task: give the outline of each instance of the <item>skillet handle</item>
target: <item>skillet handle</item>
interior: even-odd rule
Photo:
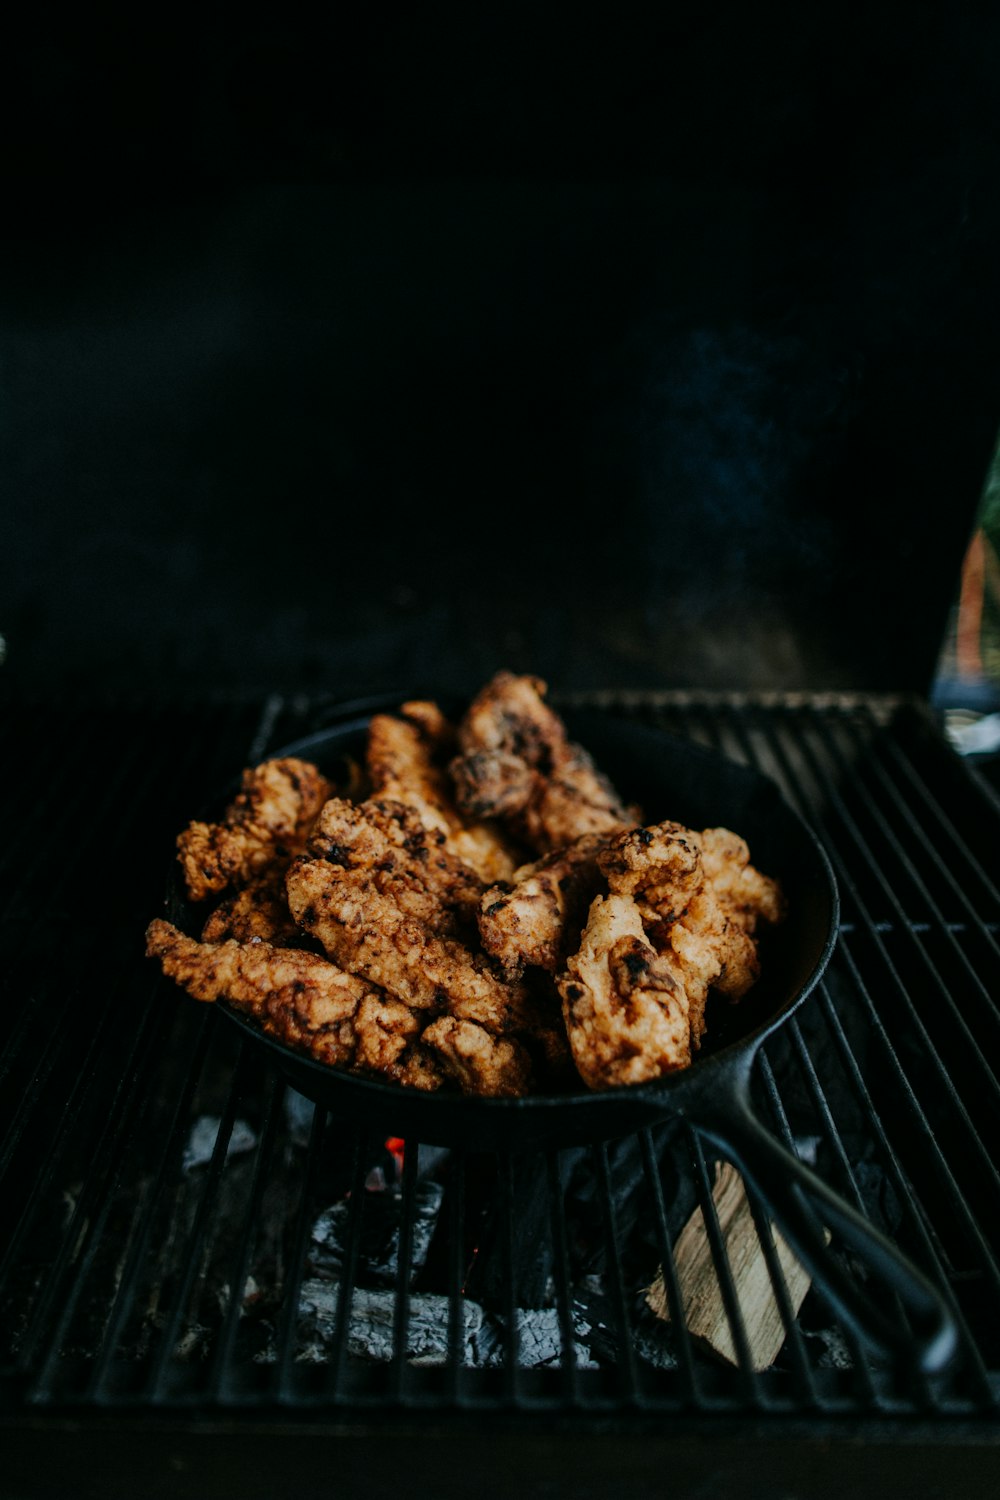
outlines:
[[[691,1124],[728,1158],[757,1193],[799,1259],[835,1311],[866,1344],[884,1353],[906,1356],[928,1374],[942,1370],[953,1356],[958,1335],[953,1316],[938,1290],[886,1236],[872,1226],[819,1177],[774,1138],[753,1112],[746,1086],[723,1102],[717,1096],[709,1110],[692,1111]],[[850,1278],[823,1234],[827,1227],[863,1261],[873,1282],[868,1288]],[[908,1316],[912,1331],[883,1311],[886,1301],[883,1291],[896,1294]]]

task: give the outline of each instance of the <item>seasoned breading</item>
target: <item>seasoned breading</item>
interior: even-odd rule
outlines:
[[[691,1064],[688,999],[670,964],[657,954],[645,936],[639,911],[631,897],[614,894],[593,899],[579,950],[568,961],[566,971],[557,981],[574,1064],[585,1083],[594,1090],[642,1082]]]
[[[632,896],[645,920],[667,922],[684,912],[693,896],[702,886],[704,879],[699,836],[679,823],[663,822],[652,826],[632,829],[608,841],[596,857],[612,893]]]
[[[510,886],[492,886],[483,893],[479,906],[478,919],[480,939],[485,950],[499,961],[509,977],[518,976],[527,965],[556,973],[576,943],[592,897],[596,894],[602,877],[598,859],[610,836],[590,834],[516,871]]]
[[[394,900],[400,909],[440,933],[456,934],[464,917],[467,924],[473,922],[484,884],[472,869],[446,849],[443,833],[428,831],[414,809],[389,799],[373,799],[357,804],[333,797],[325,804],[309,841],[309,852],[345,869],[365,873],[381,894]]]
[[[470,816],[502,817],[538,853],[553,851],[586,834],[610,832],[638,821],[635,811],[624,806],[612,786],[581,747],[570,742],[561,719],[544,703],[545,683],[538,678],[502,671],[476,696],[458,728],[461,753],[450,766],[458,807]]]
[[[379,714],[371,718],[368,735],[367,768],[375,797],[400,802],[414,809],[427,831],[442,833],[446,850],[466,863],[485,881],[508,879],[519,861],[515,852],[500,828],[481,822],[469,824],[457,810],[445,764],[455,745],[455,729],[434,703],[415,701],[403,704],[399,715]]]
[[[705,1008],[710,988],[714,988],[731,1000],[739,1000],[759,977],[760,967],[755,941],[740,925],[732,920],[707,883],[692,899],[683,915],[672,922],[652,925],[648,930],[654,946],[668,964],[688,998],[692,1046],[698,1048],[705,1033]]]
[[[750,852],[746,842],[740,836],[725,828],[708,828],[701,832],[702,858],[706,877],[730,918],[752,934],[760,920],[773,925],[783,920],[785,900],[779,883],[757,870],[749,863]]]
[[[298,924],[315,936],[335,962],[416,1009],[450,1013],[458,1017],[476,1021],[497,1033],[517,1029],[524,1005],[524,987],[500,979],[484,955],[475,953],[453,938],[437,935],[404,911],[392,897],[379,891],[369,873],[335,866],[326,861],[301,858],[293,862],[286,882],[290,908]]]
[[[276,858],[301,851],[313,821],[333,789],[314,765],[293,757],[271,760],[244,772],[241,791],[226,810],[220,823],[192,822],[177,839],[178,857],[182,866],[189,900],[199,901],[230,886],[245,886]]]
[[[209,915],[202,930],[202,942],[219,943],[231,938],[243,944],[260,939],[279,946],[297,946],[303,938],[288,909],[285,887],[285,877],[289,861],[283,857],[268,865],[242,889],[225,898]]]
[[[759,959],[752,933],[759,915],[780,916],[781,899],[778,885],[749,866],[749,851],[744,841],[723,828],[698,833],[677,823],[665,822],[648,828],[632,830],[613,839],[598,858],[613,893],[633,898],[654,947],[669,964],[688,997],[693,1047],[699,1047],[705,1028],[705,1006],[712,987],[732,1000],[740,999],[760,975]]]
[[[446,1072],[457,1080],[464,1092],[489,1097],[517,1096],[527,1092],[531,1079],[530,1061],[523,1047],[515,1040],[496,1037],[475,1022],[444,1015],[427,1027],[422,1034],[422,1043],[437,1053]]]
[[[422,1056],[416,1045],[421,1024],[410,1010],[319,956],[299,950],[280,948],[259,940],[243,944],[231,939],[217,945],[198,943],[159,918],[147,930],[147,956],[159,958],[164,973],[184,987],[195,999],[208,1002],[223,999],[254,1018],[266,1033],[321,1062],[377,1074],[427,1090],[441,1085],[442,1073],[430,1052]]]

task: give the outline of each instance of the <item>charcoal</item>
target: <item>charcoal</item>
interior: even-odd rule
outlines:
[[[212,1158],[221,1124],[221,1117],[201,1114],[195,1121],[190,1131],[182,1159],[182,1170],[187,1174],[199,1166],[206,1165]],[[226,1159],[256,1149],[257,1136],[245,1120],[235,1119],[226,1151]]]
[[[392,1287],[398,1285],[398,1259],[404,1198],[399,1189],[366,1193],[362,1215],[356,1276],[360,1284]],[[338,1276],[343,1272],[351,1202],[345,1199],[328,1207],[314,1220],[308,1265],[315,1275]],[[411,1252],[408,1281],[411,1285],[425,1263],[444,1195],[443,1187],[433,1180],[425,1179],[417,1183],[412,1199]]]
[[[393,1358],[398,1302],[393,1292],[356,1287],[353,1292],[347,1334],[348,1354],[378,1362],[387,1362]],[[448,1358],[449,1299],[441,1295],[418,1295],[410,1298],[408,1304],[406,1356],[410,1362],[426,1365],[444,1364]],[[341,1291],[339,1283],[312,1279],[303,1283],[300,1296],[300,1311],[314,1339],[306,1345],[310,1357],[327,1352],[336,1330]],[[462,1364],[476,1364],[474,1345],[482,1327],[483,1311],[476,1303],[466,1300],[461,1305],[463,1341]]]

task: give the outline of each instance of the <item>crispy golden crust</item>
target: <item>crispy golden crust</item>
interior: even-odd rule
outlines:
[[[750,852],[745,840],[726,828],[709,828],[701,832],[702,857],[706,878],[731,919],[752,934],[761,920],[774,926],[784,918],[785,898],[778,882],[757,870],[749,862]]]
[[[437,935],[403,911],[392,897],[381,892],[365,872],[346,870],[326,862],[301,858],[292,863],[287,882],[290,909],[298,924],[316,937],[334,961],[412,1007],[437,1013],[445,1011],[461,1018],[476,1021],[499,1033],[517,1028],[524,1001],[524,988],[502,980],[492,969],[488,960],[452,938]]]
[[[697,1050],[705,1031],[705,1009],[710,989],[714,988],[731,1000],[741,999],[759,976],[760,968],[756,945],[752,937],[730,918],[707,884],[692,899],[684,915],[669,923],[649,927],[649,936],[657,950],[668,963],[688,997],[692,1045]]]
[[[410,1010],[319,956],[298,950],[280,948],[259,940],[242,944],[230,939],[216,946],[195,942],[164,921],[155,920],[147,930],[147,955],[159,959],[164,972],[197,999],[208,1002],[223,999],[254,1018],[266,1033],[323,1063],[379,1074],[393,1080],[428,1089],[440,1086],[442,1074],[431,1053],[421,1054],[416,1044],[421,1024]]]
[[[751,867],[746,842],[722,828],[698,833],[672,821],[650,827],[629,830],[610,840],[596,857],[614,897],[633,903],[648,939],[662,962],[662,972],[670,974],[685,998],[691,1049],[699,1048],[705,1031],[705,1009],[712,988],[733,1001],[742,998],[759,977],[760,965],[753,931],[759,919],[778,920],[782,909],[781,888]]]
[[[401,910],[437,932],[455,934],[463,921],[472,924],[484,884],[470,867],[447,851],[443,834],[429,831],[413,808],[389,799],[373,799],[357,805],[334,797],[325,804],[309,842],[309,852],[344,869],[366,875],[381,894],[393,900]]]
[[[518,862],[516,854],[500,829],[482,822],[469,824],[457,810],[445,764],[455,745],[455,730],[433,703],[415,702],[404,704],[399,715],[374,715],[369,726],[367,767],[375,798],[396,801],[412,808],[428,831],[442,834],[446,851],[469,865],[485,882],[509,878]]]
[[[464,1092],[489,1097],[508,1097],[527,1093],[531,1078],[530,1061],[522,1045],[515,1040],[496,1037],[475,1022],[444,1015],[429,1025],[422,1034],[423,1044],[435,1051],[447,1073],[457,1081]]]
[[[590,834],[516,871],[511,886],[492,886],[483,893],[479,906],[478,925],[483,948],[500,962],[508,976],[518,976],[528,965],[554,973],[561,968],[576,943],[592,897],[596,894],[602,877],[597,857],[607,844],[609,836]]]
[[[231,886],[244,887],[276,858],[302,850],[310,828],[332,788],[315,766],[293,757],[271,760],[244,772],[242,789],[227,809],[221,823],[192,822],[176,842],[190,901],[200,901]]]
[[[569,959],[565,973],[557,982],[573,1059],[582,1080],[594,1090],[642,1082],[689,1065],[691,1058],[687,994],[668,963],[659,957],[645,936],[639,911],[630,896],[609,895],[594,898],[578,952]]]
[[[611,893],[633,897],[647,921],[669,921],[683,912],[704,881],[700,842],[697,834],[675,822],[664,822],[653,826],[633,829],[607,842],[597,857]]]
[[[226,898],[209,914],[202,931],[202,942],[219,944],[230,938],[244,944],[259,938],[280,947],[301,945],[302,935],[288,909],[284,883],[289,860],[280,859],[269,865],[245,887]]]
[[[458,807],[468,815],[502,818],[540,854],[558,849],[586,834],[611,832],[638,821],[635,811],[624,806],[608,780],[598,772],[586,751],[569,741],[562,720],[543,702],[546,686],[542,679],[500,671],[474,699],[459,727],[458,736],[462,754],[453,760],[450,767]]]

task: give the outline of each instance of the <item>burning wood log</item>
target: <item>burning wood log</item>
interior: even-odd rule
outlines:
[[[744,1324],[753,1368],[758,1371],[770,1368],[785,1341],[786,1333],[764,1252],[740,1175],[728,1162],[718,1166],[712,1197]],[[712,1255],[703,1214],[699,1206],[686,1223],[675,1245],[674,1260],[688,1330],[694,1339],[735,1365],[738,1361],[737,1348]],[[776,1255],[783,1276],[792,1313],[797,1314],[811,1283],[808,1275],[778,1232],[772,1228]],[[658,1317],[670,1321],[669,1303],[662,1268],[646,1294],[647,1303]]]

